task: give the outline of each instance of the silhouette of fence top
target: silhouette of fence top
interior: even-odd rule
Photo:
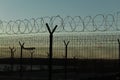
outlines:
[[[20,46],[23,48],[24,48],[24,43],[22,43],[19,41]]]
[[[9,47],[9,48],[11,52],[11,58],[15,57],[14,56],[14,54],[16,50],[14,47]]]
[[[46,24],[47,28],[50,34],[53,34],[55,31],[57,27],[57,24],[51,32],[51,30],[49,25],[48,24],[47,22]]]
[[[88,16],[84,18],[83,18],[79,16],[74,17],[68,16],[64,18],[60,17],[62,16],[47,17],[34,19],[28,20],[27,19],[23,20],[19,20],[7,22],[5,26],[5,22],[1,21],[0,26],[0,33],[9,34],[20,34],[33,33],[48,32],[53,35],[54,32],[87,32],[87,31],[96,32],[97,34],[97,31],[103,32],[106,31],[120,31],[119,25],[118,23],[120,19],[119,16],[120,16],[120,12],[115,15],[117,15],[115,18],[115,16],[111,14],[105,15],[101,14],[91,17],[93,16]],[[54,55],[56,58],[56,54],[58,56],[64,55],[64,50],[63,40],[64,40],[68,40],[68,42],[66,42],[64,41],[64,43],[67,47],[68,43],[69,45],[69,39],[71,41],[69,46],[68,49],[68,53],[69,53],[68,57],[72,58],[74,53],[76,54],[74,55],[84,58],[108,58],[117,58],[116,55],[118,55],[118,42],[120,43],[119,39],[117,43],[117,37],[120,37],[118,34],[115,39],[114,35],[111,35],[111,34],[101,37],[101,35],[97,36],[98,35],[92,35],[92,37],[85,34],[86,35],[81,35],[81,33],[77,33],[77,35],[66,35],[63,33],[62,34],[62,36],[60,36],[56,34],[54,36],[53,43],[54,41],[53,48]],[[38,53],[35,53],[37,54],[39,53],[41,55],[46,54],[46,52],[48,52],[49,39],[48,34],[42,39],[38,34],[36,34],[31,37],[24,39],[23,39],[24,37],[28,37],[28,35],[22,35],[23,38],[18,38],[19,37],[21,37],[21,36],[17,36],[16,40],[12,43],[10,44],[16,44],[19,40],[31,43],[27,45],[30,46],[34,44],[36,46]],[[36,48],[34,47],[24,47],[24,43],[19,43],[22,49],[29,50],[33,50]],[[9,41],[8,41],[9,44],[11,42]],[[10,40],[11,38],[7,39]],[[16,52],[19,53],[20,51]],[[120,33],[118,32],[119,35],[120,34]],[[6,43],[5,43],[6,45],[8,44]],[[44,51],[42,50],[43,48],[44,50]],[[39,36],[39,38],[37,37]],[[7,42],[7,40],[5,41]],[[50,50],[52,50],[51,48]],[[4,50],[3,52],[5,52]],[[50,54],[49,56],[51,56]],[[49,23],[46,23],[47,22]],[[109,38],[106,38],[107,37]],[[27,54],[27,51],[26,52]],[[113,54],[114,53],[116,54]],[[46,55],[45,56],[46,58]],[[92,55],[94,56],[91,56]]]
[[[13,53],[17,50],[13,47],[9,47],[9,49],[10,49],[12,53]]]
[[[67,41],[67,43],[64,39],[63,43],[64,41],[65,46],[69,46],[68,45],[70,41]]]
[[[104,31],[120,31],[120,27],[119,29],[120,23],[119,25],[120,21],[120,12],[115,13],[117,14],[98,14],[94,16],[88,16],[84,17],[78,16],[72,17],[70,16],[62,17],[58,15],[58,16],[47,17],[35,18],[37,19],[33,18],[31,19],[17,20],[13,21],[11,20],[7,22],[8,21],[4,21],[0,20],[0,34],[21,34],[38,33],[42,33],[47,32],[46,25],[44,24],[48,23],[51,27],[50,27],[52,30],[52,26],[58,25],[58,27],[55,32],[92,32],[101,31],[99,32]],[[50,29],[49,30],[48,28],[49,32],[51,32]]]

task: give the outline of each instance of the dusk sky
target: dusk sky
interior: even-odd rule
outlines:
[[[120,11],[120,0],[0,0],[0,20],[10,20],[23,19],[28,18],[26,19],[33,18],[34,18],[46,16],[54,16],[58,15],[65,16],[83,16],[101,14],[114,13],[118,11]]]

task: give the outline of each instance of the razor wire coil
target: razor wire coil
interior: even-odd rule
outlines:
[[[4,21],[0,20],[0,34],[21,34],[38,33],[42,33],[47,32],[47,29],[45,24],[47,23],[49,24],[51,29],[53,29],[53,26],[58,25],[58,27],[55,32],[94,32],[98,31],[102,32],[107,31],[120,31],[120,27],[119,29],[120,23],[119,25],[120,21],[120,12],[116,12],[118,13],[116,15],[110,14],[104,15],[106,14],[98,14],[94,16],[87,16],[83,18],[84,17],[79,16],[71,17],[73,16],[68,16],[64,17],[64,18],[58,15],[56,16],[48,17],[50,16],[38,18],[27,19],[21,20],[14,20],[16,21],[11,20],[7,22],[8,21]]]

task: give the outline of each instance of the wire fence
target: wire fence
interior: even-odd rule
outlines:
[[[37,63],[33,60],[36,58],[49,59],[49,35],[48,33],[44,33],[32,35],[12,35],[4,36],[0,38],[0,46],[1,44],[0,53],[0,58],[11,58],[11,49],[8,48],[14,46],[15,50],[14,54],[14,58],[20,58],[21,51],[20,48],[19,41],[24,42],[24,47],[26,48],[35,47],[32,58],[31,57],[31,51],[29,50],[24,50],[23,48],[23,53],[22,58],[30,58],[34,61],[27,61],[31,63],[32,64],[23,64],[21,63],[22,67],[21,67],[17,64],[10,62],[8,63],[11,64],[4,67],[1,67],[2,70],[8,72],[6,71],[18,71],[18,73],[17,74],[13,72],[12,73],[13,76],[17,75],[17,78],[23,78],[22,80],[25,78],[31,78],[35,79],[37,74],[39,79],[43,79],[48,80],[52,79],[52,80],[56,79],[67,80],[80,80],[78,79],[84,80],[93,79],[91,80],[106,79],[112,80],[117,80],[119,73],[119,46],[118,41],[119,37],[120,37],[119,32],[103,32],[95,33],[97,32],[89,33],[78,33],[74,32],[74,33],[70,33],[66,32],[68,33],[54,33],[53,40],[53,52],[52,61],[53,61],[51,65],[52,67],[52,71],[50,72],[49,70],[48,63],[45,62],[45,66],[44,64],[33,64],[34,62]],[[57,60],[55,61],[56,58],[62,60],[60,61],[64,63],[60,65],[53,65],[58,63]],[[69,44],[67,46],[67,57],[66,54],[66,46],[64,42],[65,40],[66,44],[69,40]],[[32,75],[31,77],[26,76],[29,74],[29,75],[33,74]],[[51,78],[47,75],[52,74]],[[37,73],[33,72],[37,69]],[[26,62],[24,61],[26,60],[22,61],[22,62]],[[69,61],[66,60],[70,59],[69,60]],[[28,71],[32,70],[31,71],[31,72]]]
[[[85,58],[90,58],[97,59],[95,58],[102,59],[118,59],[119,57],[119,50],[118,46],[119,46],[117,39],[119,39],[120,35],[119,35],[120,33],[118,32],[111,33],[107,32],[109,33],[73,33],[55,33],[53,39],[53,57],[56,58],[64,58],[65,56],[65,47],[64,40],[66,41],[70,41],[68,45],[68,58],[74,58],[74,57],[82,59]],[[6,57],[10,57],[10,51],[9,47],[13,47],[16,49],[14,57],[19,57],[20,55],[20,48],[19,41],[24,42],[26,47],[34,47],[36,48],[34,54],[34,58],[47,58],[49,53],[49,34],[46,34],[42,33],[44,34],[32,35],[23,36],[25,35],[14,36],[10,35],[11,36],[5,36],[0,38],[0,46],[1,44],[0,52],[0,56],[1,58]],[[23,56],[26,57],[30,57],[30,51],[26,50],[23,50]]]
[[[31,58],[33,61],[33,58],[48,58],[49,60],[47,66],[47,77],[51,80],[53,76],[57,76],[52,72],[59,69],[55,68],[59,66],[53,66],[53,59],[61,59],[65,60],[66,63],[61,65],[63,66],[59,68],[64,72],[56,74],[62,76],[62,78],[66,77],[66,79],[64,80],[68,80],[67,79],[66,75],[74,79],[76,75],[77,74],[82,75],[84,74],[80,72],[91,71],[90,75],[94,72],[93,76],[97,75],[96,72],[98,72],[102,70],[102,72],[106,72],[108,73],[104,75],[102,74],[99,75],[106,76],[109,72],[109,70],[113,72],[110,75],[114,73],[115,70],[115,76],[117,72],[118,72],[120,59],[120,45],[119,41],[120,35],[119,23],[120,19],[119,14],[120,16],[120,12],[116,12],[118,13],[116,15],[110,14],[105,15],[101,14],[99,14],[93,17],[92,16],[88,16],[84,18],[79,17],[81,16],[73,17],[68,16],[64,18],[58,16],[39,18],[35,19],[33,18],[29,20],[25,19],[23,20],[7,21],[9,22],[0,21],[0,34],[1,32],[0,41],[0,58],[20,58],[20,77],[23,77],[23,70],[24,72],[23,65],[24,67],[22,58]],[[93,59],[100,59],[101,62],[91,61]],[[89,61],[83,62],[77,62],[81,59],[87,60]],[[67,59],[72,59],[71,63],[67,62]],[[47,21],[50,27],[46,27],[45,23],[47,23]],[[57,24],[56,31],[53,26]],[[32,67],[33,65],[31,60],[31,62],[31,73],[32,71]],[[11,64],[11,70],[13,70],[13,64]],[[78,80],[81,76],[77,76],[79,78],[75,80]],[[109,60],[106,62],[102,61],[105,59],[105,61]],[[53,35],[54,29],[55,33]],[[69,63],[70,65],[67,64]],[[115,65],[110,65],[113,64]],[[70,70],[72,69],[73,71]]]

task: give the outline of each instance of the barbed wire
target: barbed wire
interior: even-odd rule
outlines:
[[[8,21],[4,21],[0,20],[0,34],[21,34],[38,33],[42,33],[47,32],[47,29],[45,24],[48,23],[50,26],[52,30],[55,25],[59,25],[58,26],[55,32],[94,32],[98,31],[102,32],[107,31],[120,31],[120,12],[115,13],[117,14],[98,14],[94,16],[88,16],[84,17],[84,18],[80,16],[76,16],[74,17],[68,16],[64,17],[64,18],[58,15],[56,16],[48,17],[50,16],[38,18],[27,19],[21,20],[14,20],[16,21],[11,20],[7,22]]]

